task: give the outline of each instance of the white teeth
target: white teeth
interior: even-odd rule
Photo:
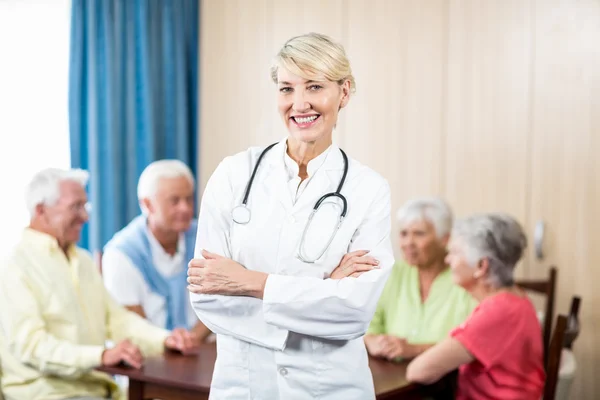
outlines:
[[[296,122],[301,124],[308,123],[313,121],[318,117],[317,115],[313,115],[313,116],[301,118],[295,117]]]

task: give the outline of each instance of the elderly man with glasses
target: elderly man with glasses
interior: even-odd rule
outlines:
[[[29,226],[22,232],[20,240],[7,259],[0,264],[0,361],[2,373],[1,390],[7,399],[91,399],[122,398],[119,390],[111,377],[94,369],[100,366],[111,366],[123,363],[135,368],[141,367],[144,355],[157,354],[168,348],[185,352],[194,350],[194,342],[185,330],[169,331],[156,327],[141,317],[117,304],[105,290],[102,279],[89,253],[75,245],[88,218],[85,186],[88,179],[87,171],[77,170],[46,169],[36,174],[27,187],[26,202],[31,217]],[[109,340],[115,344],[111,349],[105,345]]]

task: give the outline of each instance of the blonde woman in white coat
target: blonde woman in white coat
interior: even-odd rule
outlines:
[[[210,394],[210,399],[236,399],[292,400],[296,399],[365,400],[376,398],[363,338],[394,261],[390,238],[390,190],[387,181],[374,171],[350,158],[331,141],[340,110],[348,105],[355,83],[343,47],[324,35],[312,33],[290,39],[279,52],[271,71],[277,90],[278,110],[289,132],[288,136],[271,147],[256,147],[224,159],[210,178],[202,198],[195,255],[188,271],[192,304],[200,320],[217,335],[217,357]]]

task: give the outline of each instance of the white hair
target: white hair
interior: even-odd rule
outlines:
[[[402,227],[417,221],[427,221],[433,225],[438,238],[442,238],[451,232],[453,221],[453,215],[451,210],[445,201],[437,197],[425,197],[411,200],[406,203],[403,207],[398,210],[397,219]]]
[[[162,179],[170,179],[180,177],[184,177],[188,179],[193,188],[195,184],[193,175],[190,168],[186,164],[179,160],[160,160],[151,163],[145,168],[140,177],[138,183],[137,192],[138,200],[154,197],[158,189],[159,181]]]
[[[496,213],[476,214],[458,221],[452,234],[462,239],[467,261],[473,267],[482,259],[488,259],[489,266],[487,278],[490,284],[495,287],[506,287],[512,285],[514,268],[521,258],[527,246],[527,238],[520,224],[513,218],[507,214]]]
[[[25,196],[26,206],[31,218],[35,215],[36,207],[41,204],[48,205],[54,205],[60,199],[60,183],[67,181],[76,182],[85,188],[89,178],[89,173],[81,169],[72,169],[66,170],[55,168],[48,168],[36,173],[26,187]]]

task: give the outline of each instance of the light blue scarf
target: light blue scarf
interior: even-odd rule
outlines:
[[[152,291],[165,299],[167,315],[165,328],[171,330],[178,327],[193,328],[188,325],[187,316],[188,298],[187,289],[187,265],[194,255],[195,241],[197,230],[197,221],[193,220],[189,229],[185,233],[185,256],[182,271],[171,277],[165,277],[157,271],[153,263],[146,217],[140,214],[110,240],[105,247],[105,251],[111,248],[115,248],[126,255],[141,273]]]

